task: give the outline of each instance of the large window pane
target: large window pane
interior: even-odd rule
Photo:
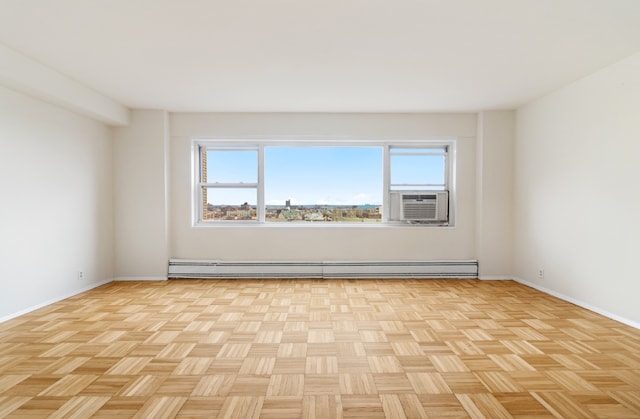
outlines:
[[[203,182],[207,183],[256,183],[258,179],[257,170],[258,154],[256,150],[232,150],[208,149],[206,153],[206,170],[203,174]]]
[[[326,222],[343,221],[356,222],[381,221],[382,201],[382,147],[265,147],[265,188],[266,220],[279,222],[304,221]]]
[[[217,220],[257,220],[257,192],[255,188],[203,188],[203,202],[206,202],[206,206],[203,210],[204,214],[202,219]]]

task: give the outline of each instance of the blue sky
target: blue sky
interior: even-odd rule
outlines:
[[[284,205],[288,199],[295,205],[352,205],[373,204],[380,205],[382,201],[382,148],[378,147],[265,147],[265,204],[270,205]],[[253,151],[208,152],[207,162],[208,182],[240,182],[251,183],[257,181],[257,153]],[[250,189],[217,189],[208,191],[208,202],[218,204],[234,204],[245,202],[256,204],[255,190]]]
[[[285,200],[290,199],[292,204],[351,205],[382,204],[382,149],[377,147],[269,147],[265,149],[265,201],[267,205],[275,205],[284,204]]]

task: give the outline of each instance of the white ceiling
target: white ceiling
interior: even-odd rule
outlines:
[[[0,42],[131,108],[153,108],[173,111],[302,112],[435,112],[514,108],[640,50],[640,0],[201,0],[0,0]]]

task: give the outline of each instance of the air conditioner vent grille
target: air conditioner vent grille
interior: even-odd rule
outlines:
[[[407,219],[422,220],[420,219],[431,220],[436,219],[437,210],[437,206],[434,200],[423,202],[414,202],[404,203],[404,218]]]
[[[421,221],[437,221],[442,219],[443,214],[441,213],[444,208],[444,200],[446,200],[446,191],[435,193],[422,194],[416,193],[406,193],[402,195],[402,219],[406,220]],[[444,216],[446,219],[446,214]]]

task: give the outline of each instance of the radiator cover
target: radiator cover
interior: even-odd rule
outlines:
[[[306,262],[296,261],[229,261],[182,259],[173,259],[169,259],[168,278],[324,278],[478,278],[478,260],[411,261],[310,261]]]

